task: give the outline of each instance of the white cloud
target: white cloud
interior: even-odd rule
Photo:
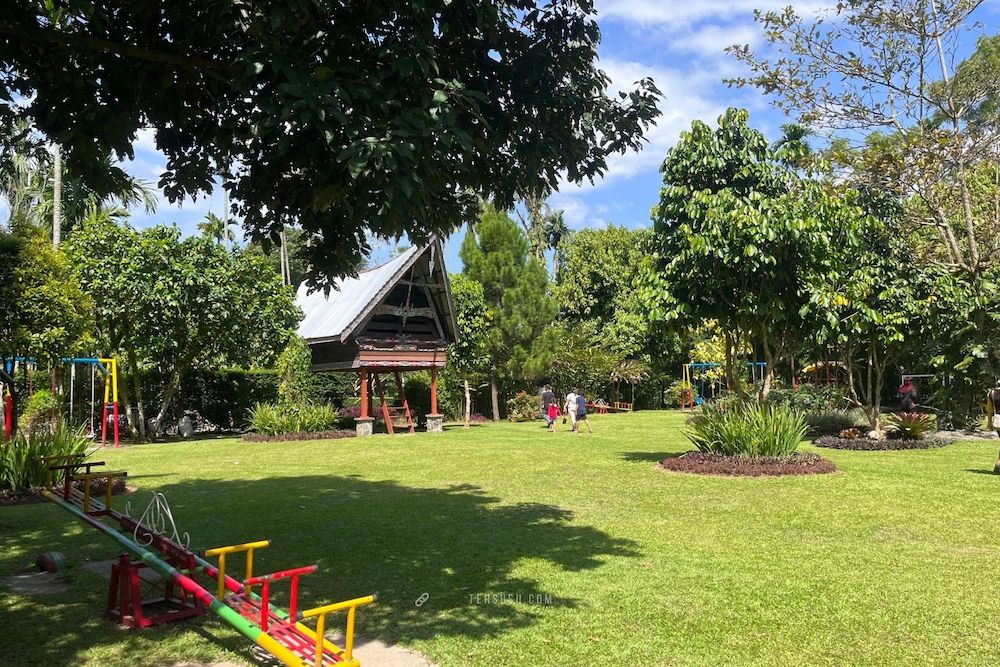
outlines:
[[[670,47],[677,50],[693,53],[708,57],[714,56],[725,57],[724,49],[735,44],[748,44],[755,46],[760,43],[762,35],[760,30],[755,24],[749,23],[742,24],[721,26],[716,24],[708,24],[691,30],[673,38],[668,38]]]
[[[598,19],[615,20],[642,26],[653,26],[683,28],[702,20],[714,19],[729,23],[734,20],[744,21],[752,19],[754,9],[769,10],[780,10],[789,4],[789,0],[598,0],[596,4]],[[808,15],[820,9],[836,4],[833,0],[821,1],[814,0],[809,2],[796,2],[795,6],[800,15]]]
[[[702,93],[718,85],[719,77],[716,73],[693,69],[685,71],[604,57],[599,64],[611,79],[610,90],[630,90],[636,80],[650,76],[664,95],[660,107],[662,113],[645,135],[647,141],[639,151],[613,155],[608,158],[608,168],[603,178],[592,184],[586,181],[580,186],[564,182],[558,189],[565,193],[586,191],[601,187],[620,179],[626,179],[659,167],[667,152],[676,142],[681,132],[689,128],[693,119],[714,119],[722,113],[724,106],[708,98]]]
[[[584,202],[581,198],[557,193],[548,198],[547,202],[553,209],[562,211],[564,220],[571,229],[578,229],[587,226],[588,217],[590,212],[590,206]]]

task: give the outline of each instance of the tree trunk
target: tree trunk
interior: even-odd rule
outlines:
[[[174,394],[179,386],[180,380],[180,370],[178,369],[173,373],[165,391],[163,399],[158,413],[156,419],[156,429],[155,436],[161,436],[164,432],[164,420]]]
[[[494,422],[500,421],[499,396],[498,379],[495,369],[491,373],[491,387],[492,417]]]
[[[769,395],[776,366],[781,360],[781,356],[780,352],[784,349],[784,345],[779,346],[779,353],[775,353],[771,348],[770,341],[765,330],[761,337],[762,347],[766,365],[757,398],[759,403],[765,402]]]
[[[146,441],[146,418],[144,408],[142,388],[142,379],[134,349],[128,349],[126,354],[134,388],[134,393],[138,415],[138,431],[140,440]]]
[[[57,143],[54,147],[53,164],[53,218],[52,222],[53,226],[52,235],[53,245],[58,248],[61,241],[61,211],[62,213],[61,202],[62,176],[61,171],[61,148]]]
[[[465,400],[464,421],[464,428],[468,429],[470,425],[471,409],[471,398],[470,385],[467,377],[465,378],[464,383]]]
[[[746,402],[749,398],[741,375],[735,372],[735,348],[738,343],[732,332],[724,332],[725,360],[725,368],[726,378],[730,388],[735,390],[741,401]]]

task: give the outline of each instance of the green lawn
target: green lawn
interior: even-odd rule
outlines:
[[[274,543],[257,558],[260,571],[317,562],[321,570],[304,580],[303,601],[311,605],[376,592],[379,602],[359,615],[359,633],[412,646],[443,665],[619,665],[986,664],[997,661],[1000,614],[1000,479],[991,474],[996,443],[962,443],[935,450],[896,452],[821,451],[841,467],[840,474],[776,479],[709,478],[665,473],[654,468],[655,460],[687,448],[678,413],[594,416],[595,435],[548,434],[539,424],[484,426],[445,433],[301,443],[246,444],[232,439],[130,447],[102,456],[111,466],[126,468],[139,488],[132,505],[144,505],[152,489],[166,493],[181,528],[199,549],[266,537]],[[6,664],[156,665],[179,659],[247,658],[246,643],[215,620],[187,622],[139,633],[123,633],[101,619],[107,583],[79,567],[84,560],[116,556],[112,543],[48,503],[0,508],[0,575],[27,570],[40,551],[59,549],[74,563],[67,595],[29,598],[0,594],[0,636],[5,637]]]

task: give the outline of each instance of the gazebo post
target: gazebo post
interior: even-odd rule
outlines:
[[[369,381],[367,368],[361,368],[360,373],[360,401],[361,415],[356,420],[356,432],[358,436],[364,436],[371,435],[373,431],[373,420],[369,415],[369,406],[368,385]]]
[[[427,432],[443,432],[443,417],[438,413],[437,394],[437,366],[432,366],[430,370],[431,374],[430,399],[430,414],[427,415]]]

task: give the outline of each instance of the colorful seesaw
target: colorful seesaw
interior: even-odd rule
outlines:
[[[156,493],[140,520],[112,509],[113,481],[127,477],[126,471],[93,470],[105,463],[85,461],[82,455],[42,457],[46,468],[45,497],[117,542],[126,552],[113,567],[108,600],[108,615],[124,625],[138,628],[212,612],[289,667],[359,666],[353,655],[356,608],[373,603],[374,595],[298,611],[298,578],[317,570],[316,565],[253,576],[254,552],[271,544],[265,541],[208,549],[202,557],[189,549],[177,532],[164,497]],[[347,611],[345,644],[342,649],[325,638],[327,614]],[[147,567],[163,578],[164,596],[155,600],[143,599],[141,569]],[[271,585],[288,580],[291,590],[289,610],[285,611],[271,604]],[[242,582],[226,573],[227,558],[239,554],[245,554],[245,577]],[[104,481],[103,503],[93,497],[94,482]],[[161,611],[156,616],[149,613],[155,604]],[[315,630],[303,622],[315,618]],[[62,476],[61,488],[54,487],[58,475]],[[205,559],[218,557],[217,566]],[[260,595],[252,590],[259,585]]]

